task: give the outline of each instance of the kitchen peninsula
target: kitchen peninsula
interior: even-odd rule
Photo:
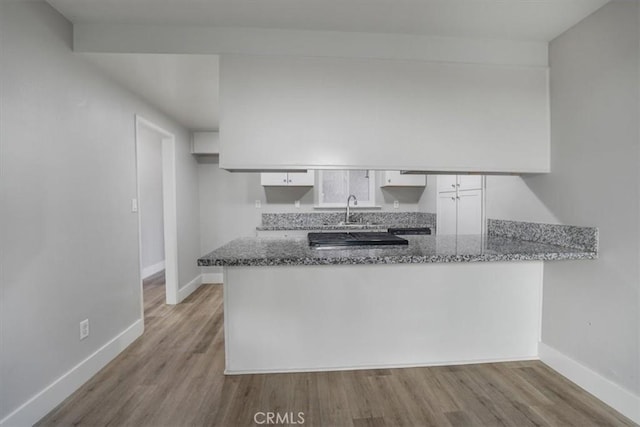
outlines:
[[[598,230],[594,228],[488,220],[488,235],[450,236],[406,236],[409,245],[379,248],[315,249],[303,238],[240,238],[198,259],[199,266],[223,266],[225,270],[225,326],[226,372],[230,374],[262,372],[310,371],[452,364],[527,359],[536,358],[540,331],[543,261],[597,259]]]

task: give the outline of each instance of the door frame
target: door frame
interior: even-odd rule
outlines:
[[[164,237],[165,263],[165,278],[166,304],[178,304],[179,281],[178,277],[177,220],[176,170],[175,135],[156,124],[136,114],[135,119],[136,172],[136,195],[138,202],[140,198],[140,151],[139,130],[141,126],[156,133],[161,137],[162,151],[162,182]],[[138,241],[140,286],[142,318],[144,319],[143,284],[142,269],[142,229],[140,208],[138,211]]]

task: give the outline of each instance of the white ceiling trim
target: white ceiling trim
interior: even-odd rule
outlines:
[[[154,25],[98,24],[75,24],[74,29],[74,50],[78,52],[99,53],[149,53],[215,55],[225,54],[280,55],[415,60],[547,67],[548,63],[548,44],[544,42],[531,42],[506,40],[442,37],[418,35],[321,31],[305,31],[245,28],[160,26]]]
[[[431,36],[536,41],[548,42],[608,2],[610,0],[46,0],[74,23],[91,23],[196,26],[350,32],[427,35]]]

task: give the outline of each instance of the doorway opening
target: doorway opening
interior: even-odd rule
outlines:
[[[137,115],[135,123],[137,186],[140,274],[141,310],[144,319],[144,298],[143,285],[144,279],[160,276],[164,269],[165,299],[167,304],[177,304],[178,298],[177,222],[175,156],[175,136],[159,126]]]

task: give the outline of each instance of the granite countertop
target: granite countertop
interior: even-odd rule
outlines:
[[[256,230],[261,231],[275,231],[298,230],[307,230],[311,231],[326,230],[380,230],[385,231],[389,228],[425,227],[434,228],[433,224],[416,224],[412,225],[402,224],[354,224],[350,225],[328,224],[316,224],[314,225],[282,225],[260,226],[256,227]]]
[[[236,239],[198,259],[198,266],[257,266],[302,265],[377,264],[473,262],[540,260],[565,260],[594,259],[598,257],[597,250],[582,249],[539,242],[525,241],[506,237],[485,235],[401,236],[409,241],[408,246],[366,247],[351,247],[342,249],[326,249],[310,248],[306,238],[266,238],[250,237]]]
[[[435,228],[436,219],[435,214],[418,212],[357,212],[350,214],[350,220],[358,223],[353,225],[339,225],[345,218],[345,212],[322,212],[280,213],[262,213],[262,221],[260,226],[256,227],[256,231],[276,231],[299,230],[319,231],[328,230],[386,230],[391,227],[426,227]]]

